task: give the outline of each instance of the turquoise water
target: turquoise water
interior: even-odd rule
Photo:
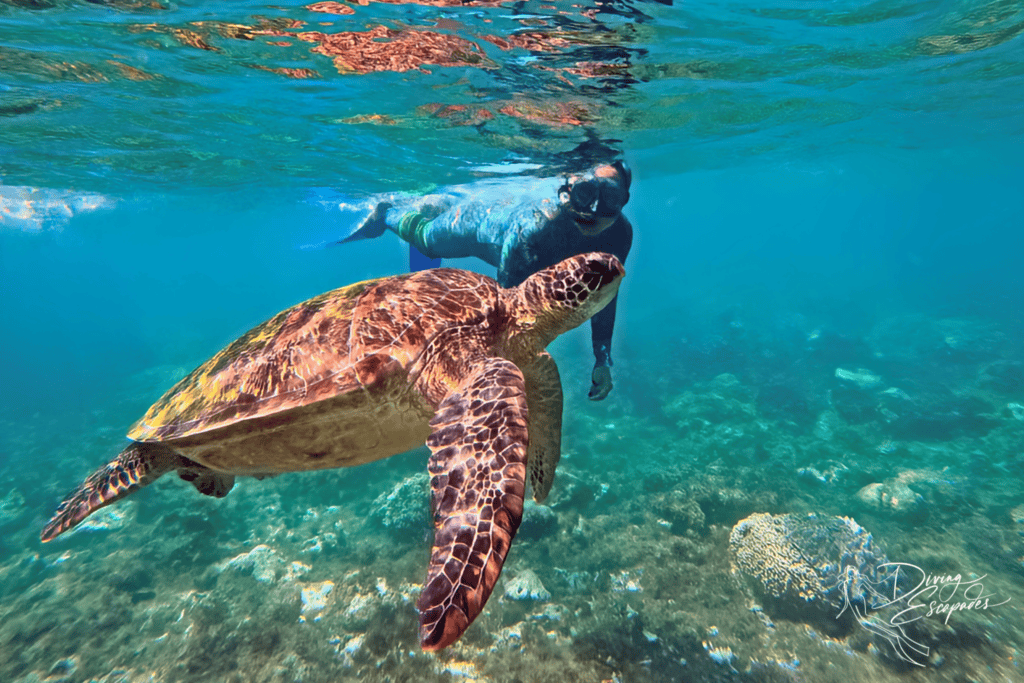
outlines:
[[[1014,2],[538,3],[467,2],[320,4],[10,1],[0,5],[0,679],[14,681],[880,681],[1024,681],[1024,281],[1024,49],[1024,10]],[[125,431],[169,386],[246,330],[294,303],[350,282],[405,272],[406,252],[396,237],[325,247],[357,226],[375,194],[505,180],[511,189],[579,165],[598,146],[621,152],[633,168],[632,198],[625,211],[636,233],[618,308],[613,392],[603,403],[586,400],[592,360],[586,327],[554,342],[566,398],[562,461],[547,505],[530,507],[493,596],[459,643],[437,655],[419,652],[415,603],[431,548],[423,448],[360,468],[242,480],[223,501],[205,497],[172,476],[93,516],[88,527],[42,545],[38,533],[65,493],[123,448]],[[891,561],[978,584],[991,601],[945,615],[939,605],[971,604],[965,585],[916,599],[937,609],[896,636],[877,635],[892,612],[840,618],[836,594],[809,602],[767,585],[729,541],[733,526],[755,514],[810,514],[855,519]],[[778,571],[841,561],[807,544]],[[892,642],[923,646],[902,659]],[[446,263],[494,274],[479,261]]]

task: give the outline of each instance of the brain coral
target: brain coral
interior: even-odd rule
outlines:
[[[766,593],[784,601],[818,602],[821,607],[831,606],[841,610],[851,602],[862,603],[870,609],[892,599],[892,578],[884,565],[888,561],[883,550],[873,543],[871,535],[850,518],[803,514],[774,515],[759,513],[742,520],[734,526],[730,535],[730,550],[740,570],[760,581]]]

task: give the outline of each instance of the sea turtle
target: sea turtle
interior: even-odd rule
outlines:
[[[557,365],[544,348],[560,334],[581,324],[613,300],[625,271],[616,257],[597,252],[572,257],[533,275],[516,288],[502,289],[493,279],[468,271],[444,268],[366,281],[331,291],[287,309],[239,338],[172,387],[129,431],[130,445],[66,497],[40,535],[46,542],[73,527],[93,511],[118,500],[172,470],[204,494],[223,498],[233,486],[235,475],[266,476],[284,472],[354,466],[407,451],[427,442],[435,535],[426,581],[418,601],[421,645],[426,651],[439,650],[456,641],[480,612],[493,589],[522,516],[527,470],[536,501],[546,498],[560,454],[562,393]]]

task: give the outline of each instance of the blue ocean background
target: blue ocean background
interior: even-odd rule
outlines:
[[[1024,680],[1024,152],[1024,9],[1015,2],[601,2],[336,3],[4,1],[0,13],[0,679],[14,681],[329,681],[342,680],[633,681]],[[592,360],[588,325],[554,342],[566,397],[563,460],[549,506],[530,508],[497,590],[461,643],[437,656],[419,653],[413,604],[429,553],[429,529],[416,508],[391,510],[425,471],[425,448],[361,468],[242,481],[225,501],[206,499],[172,476],[105,510],[99,524],[43,546],[38,532],[64,494],[123,448],[126,429],[174,382],[247,330],[294,303],[351,282],[405,272],[408,252],[396,236],[332,246],[359,225],[377,194],[500,181],[510,188],[581,162],[579,151],[599,147],[620,152],[634,172],[627,215],[636,232],[620,297],[613,349],[615,389],[605,402],[587,401]],[[982,577],[998,608],[964,610],[917,633],[929,643],[922,667],[899,659],[858,627],[831,633],[797,606],[777,606],[729,554],[729,529],[752,513],[851,516],[897,559],[935,573]],[[547,599],[514,600],[504,588],[529,570],[546,587]],[[865,488],[897,484],[914,497],[914,505],[868,500]],[[341,54],[324,35],[381,31],[381,37]],[[836,370],[878,376],[877,388],[852,383]],[[481,261],[446,262],[493,276]],[[329,590],[321,609],[302,588]]]

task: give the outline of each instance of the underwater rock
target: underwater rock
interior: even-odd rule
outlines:
[[[49,668],[48,672],[44,673],[34,671],[19,679],[16,683],[72,683],[77,680],[75,674],[78,667],[78,656],[71,656],[57,661]]]
[[[387,619],[386,612],[401,606],[401,610],[410,610],[420,591],[421,586],[402,582],[396,589],[389,586],[387,579],[379,576],[374,578],[366,574],[363,579],[358,579],[361,570],[353,570],[340,579],[331,595],[331,600],[336,604],[332,617],[337,619],[341,626],[349,632],[363,631]]]
[[[1003,522],[997,522],[982,515],[962,515],[962,521],[958,526],[961,531],[966,548],[999,571],[1015,577],[1018,582],[1024,575],[1024,534],[1019,521],[1013,528]]]
[[[1024,505],[1019,505],[1010,511],[1011,520],[1018,526],[1018,533],[1024,537]]]
[[[1007,343],[1007,336],[994,324],[971,319],[949,318],[936,319],[925,315],[916,314],[886,319],[877,324],[867,338],[874,357],[911,364],[926,360],[958,361],[968,363],[997,358]]]
[[[726,646],[720,647],[714,645],[709,641],[703,641],[702,645],[707,652],[710,659],[719,665],[727,667],[732,671],[736,671],[732,665],[736,660],[736,656],[733,652],[730,647]]]
[[[148,569],[140,567],[126,567],[119,570],[113,571],[107,575],[106,580],[109,585],[117,590],[128,593],[136,593],[152,587],[153,583],[151,573]]]
[[[564,569],[556,568],[555,572],[561,580],[565,582],[569,593],[576,595],[589,591],[597,580],[599,575],[584,571],[569,571]]]
[[[1007,395],[1014,395],[1024,390],[1024,363],[1017,361],[1000,360],[992,363],[983,368],[979,374],[979,385],[989,390]]]
[[[300,596],[302,605],[300,618],[300,622],[306,622],[307,620],[320,621],[322,614],[330,604],[331,596],[335,585],[333,581],[326,580],[321,582],[307,585],[301,588]]]
[[[912,400],[909,394],[897,387],[891,387],[879,392],[879,396],[888,398],[897,399],[900,401],[908,401]]]
[[[550,507],[563,511],[570,509],[578,511],[584,511],[594,504],[614,496],[610,489],[610,485],[603,483],[592,475],[565,470],[558,473],[557,483],[548,502]],[[524,516],[529,503],[524,504]]]
[[[382,494],[375,499],[369,511],[369,517],[388,529],[397,532],[430,528],[429,491],[429,476],[424,473],[417,473],[404,479],[389,492]]]
[[[993,324],[971,319],[939,319],[935,323],[950,357],[965,362],[971,362],[996,357],[1007,343],[1006,335]]]
[[[544,587],[539,578],[531,569],[526,569],[518,573],[516,578],[506,583],[505,592],[505,597],[515,600],[536,600],[545,601],[551,598],[550,592]]]
[[[863,390],[875,388],[882,384],[882,378],[868,370],[861,368],[853,371],[837,368],[835,371],[835,377],[846,382],[852,383]]]
[[[872,509],[887,512],[896,517],[909,515],[922,509],[924,505],[924,500],[922,496],[910,489],[906,482],[896,478],[887,480],[883,483],[875,483],[869,484],[860,489],[855,495],[858,501]]]
[[[730,525],[760,509],[770,508],[778,504],[778,488],[762,488],[755,486],[743,488],[739,478],[726,471],[721,474],[709,474],[696,479],[687,486],[687,493],[699,506],[705,518],[705,525]],[[713,468],[719,463],[711,463],[708,468]]]
[[[820,471],[813,467],[805,467],[797,470],[797,477],[816,485],[826,485],[829,481]]]
[[[879,419],[879,408],[880,402],[873,392],[868,392],[854,385],[843,384],[834,388],[829,393],[829,401],[834,410],[826,412],[822,415],[831,413],[840,417],[850,424],[857,425]]]
[[[922,468],[905,470],[881,483],[871,483],[860,489],[855,495],[856,499],[868,508],[885,513],[894,518],[905,518],[922,519],[929,514],[929,502],[950,506],[963,496],[960,491],[962,482],[945,471],[936,471]]]
[[[1024,505],[1019,505],[1010,511],[1010,516],[1015,525],[1018,535],[1024,538]],[[1024,553],[1018,559],[1020,570],[1024,571]]]
[[[777,426],[763,418],[757,411],[755,390],[742,384],[733,375],[720,375],[710,382],[695,387],[693,391],[687,391],[670,402],[663,410],[664,417],[678,428],[681,437],[675,447],[692,454],[699,453],[702,461],[723,460],[723,466],[744,466],[762,461],[768,457],[767,445],[772,442]]]
[[[891,591],[892,578],[882,565],[887,562],[884,551],[873,543],[872,535],[850,518],[808,514],[775,515],[758,513],[741,520],[732,529],[729,540],[730,550],[739,571],[758,580],[766,595],[787,607],[799,610],[811,604],[835,618],[847,607],[848,601],[861,603],[869,608],[881,603],[881,595]]]
[[[0,596],[5,597],[22,593],[32,586],[45,580],[50,574],[50,570],[67,559],[70,554],[66,553],[54,563],[49,563],[36,553],[32,553],[23,556],[16,561],[0,564]]]
[[[65,539],[78,538],[86,534],[116,531],[120,530],[132,521],[131,516],[134,512],[134,507],[129,504],[115,508],[111,507],[96,512],[77,526],[64,534]]]
[[[0,530],[15,525],[26,514],[28,510],[23,497],[17,489],[11,489],[5,497],[0,502]]]
[[[878,508],[882,507],[882,498],[883,484],[875,482],[862,487],[855,495],[857,499],[869,507]]]
[[[522,521],[517,534],[517,538],[525,540],[536,540],[550,536],[557,531],[558,523],[558,516],[549,506],[538,504],[531,500],[525,500]]]
[[[530,618],[534,620],[544,620],[556,622],[565,621],[570,614],[569,609],[563,605],[553,604],[547,604],[541,611],[531,615]]]
[[[835,430],[842,425],[842,420],[836,412],[831,410],[826,410],[821,413],[814,426],[813,433],[815,437],[824,441],[831,441],[834,436]]]
[[[317,555],[329,551],[333,551],[344,545],[346,540],[342,535],[342,541],[339,545],[338,535],[332,532],[324,532],[323,534],[317,535],[305,540],[303,547],[300,553],[306,554]]]
[[[783,421],[805,426],[813,422],[815,418],[815,393],[805,378],[787,373],[779,373],[759,384],[756,402],[758,413],[768,419]]]
[[[337,643],[338,647],[338,654],[345,667],[350,668],[356,664],[357,657],[363,649],[365,642],[366,634],[358,634],[350,639],[342,645],[340,638]]]
[[[1000,423],[992,416],[998,409],[977,396],[965,395],[952,396],[918,396],[913,406],[904,406],[895,418],[890,421],[890,429],[893,436],[903,440],[932,441],[945,441],[960,436],[984,436]]]
[[[688,531],[699,533],[704,531],[706,523],[705,516],[699,504],[691,497],[680,491],[673,491],[656,498],[653,507],[654,513],[669,523],[670,531],[676,535],[683,535]]]
[[[352,596],[346,606],[342,615],[342,623],[348,630],[361,630],[367,628],[376,616],[379,606],[379,600],[370,592],[361,592]]]
[[[258,581],[262,583],[272,583],[277,580],[278,572],[284,569],[284,561],[275,550],[266,545],[261,544],[248,551],[215,566],[218,573],[231,569],[240,573],[249,573]]]
[[[708,426],[737,421],[744,422],[754,421],[758,417],[754,407],[754,393],[731,374],[721,374],[710,381],[696,387],[697,391],[687,391],[664,407],[664,414],[682,430],[693,430]]]
[[[849,469],[847,466],[839,462],[827,461],[817,467],[811,466],[802,467],[797,470],[797,477],[806,482],[815,486],[824,486],[836,483],[842,480]]]

